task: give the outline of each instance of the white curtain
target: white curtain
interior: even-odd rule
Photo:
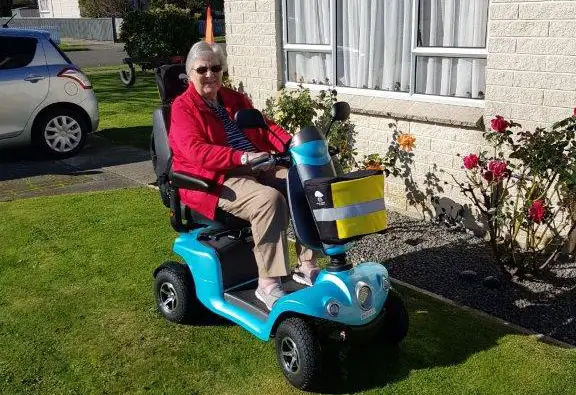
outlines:
[[[486,32],[488,0],[430,0],[421,2],[418,44],[422,46],[439,47],[456,47],[473,48],[486,47]],[[449,96],[482,98],[485,81],[485,59],[455,58],[424,57],[418,59],[416,85],[416,91],[420,93]]]
[[[337,85],[341,86],[406,92],[410,90],[412,20],[412,0],[337,0]],[[420,0],[418,45],[426,47],[485,47],[488,0]],[[428,94],[479,98],[484,85],[485,59],[425,57],[418,57],[415,92]],[[330,19],[329,0],[288,0],[288,43],[330,44]],[[289,80],[294,81],[301,78],[306,82],[323,82],[327,78],[333,83],[331,77],[331,55],[316,53],[288,52]]]
[[[330,44],[330,0],[289,0],[287,13],[288,19],[288,43],[307,44]],[[332,68],[332,56],[325,53],[288,52],[288,73],[289,80],[299,82],[332,84],[331,72]]]
[[[338,84],[343,86],[373,89],[381,89],[395,91],[408,91],[410,79],[411,31],[412,0],[337,0],[338,72]]]

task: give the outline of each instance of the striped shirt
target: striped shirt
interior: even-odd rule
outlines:
[[[253,152],[258,152],[258,151],[245,135],[237,124],[229,116],[225,108],[217,103],[206,101],[209,107],[213,110],[223,123],[227,139],[228,145],[237,150]]]

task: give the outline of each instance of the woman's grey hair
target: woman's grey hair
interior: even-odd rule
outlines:
[[[223,72],[227,71],[226,56],[223,49],[220,45],[215,43],[213,44],[203,41],[199,41],[192,46],[187,56],[186,63],[186,73],[190,75],[195,61],[204,54],[209,53],[216,58],[219,63],[223,66]]]

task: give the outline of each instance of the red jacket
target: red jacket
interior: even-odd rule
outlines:
[[[175,172],[183,172],[199,178],[211,181],[216,186],[208,192],[180,189],[181,201],[193,210],[213,220],[227,170],[241,166],[241,157],[244,151],[239,151],[227,146],[226,135],[223,124],[217,116],[207,105],[191,83],[189,88],[173,102],[171,110],[171,119],[168,138],[173,157],[172,168]],[[283,152],[285,145],[291,137],[285,130],[271,121],[267,120],[270,130],[256,129],[243,130],[247,137],[259,151],[269,151]],[[253,107],[247,97],[241,93],[222,87],[219,92],[225,107],[232,120],[236,111]]]

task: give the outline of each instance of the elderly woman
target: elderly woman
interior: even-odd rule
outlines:
[[[181,191],[181,200],[194,211],[214,220],[217,207],[250,222],[255,245],[254,252],[259,274],[258,286],[254,294],[270,309],[276,300],[283,296],[280,278],[287,275],[289,266],[286,230],[289,217],[287,203],[283,194],[287,172],[285,168],[274,168],[268,163],[258,168],[251,168],[249,164],[254,159],[276,152],[283,152],[291,136],[279,126],[267,119],[270,131],[258,129],[241,130],[233,120],[236,112],[242,109],[252,108],[250,101],[241,93],[222,87],[222,76],[225,60],[219,47],[202,41],[193,45],[186,60],[186,69],[190,82],[187,91],[177,98],[172,106],[169,142],[173,155],[172,169],[213,181],[216,186],[211,192],[185,190]],[[318,271],[313,251],[298,244],[296,245],[300,266],[294,271],[293,278],[303,284],[312,285]]]

